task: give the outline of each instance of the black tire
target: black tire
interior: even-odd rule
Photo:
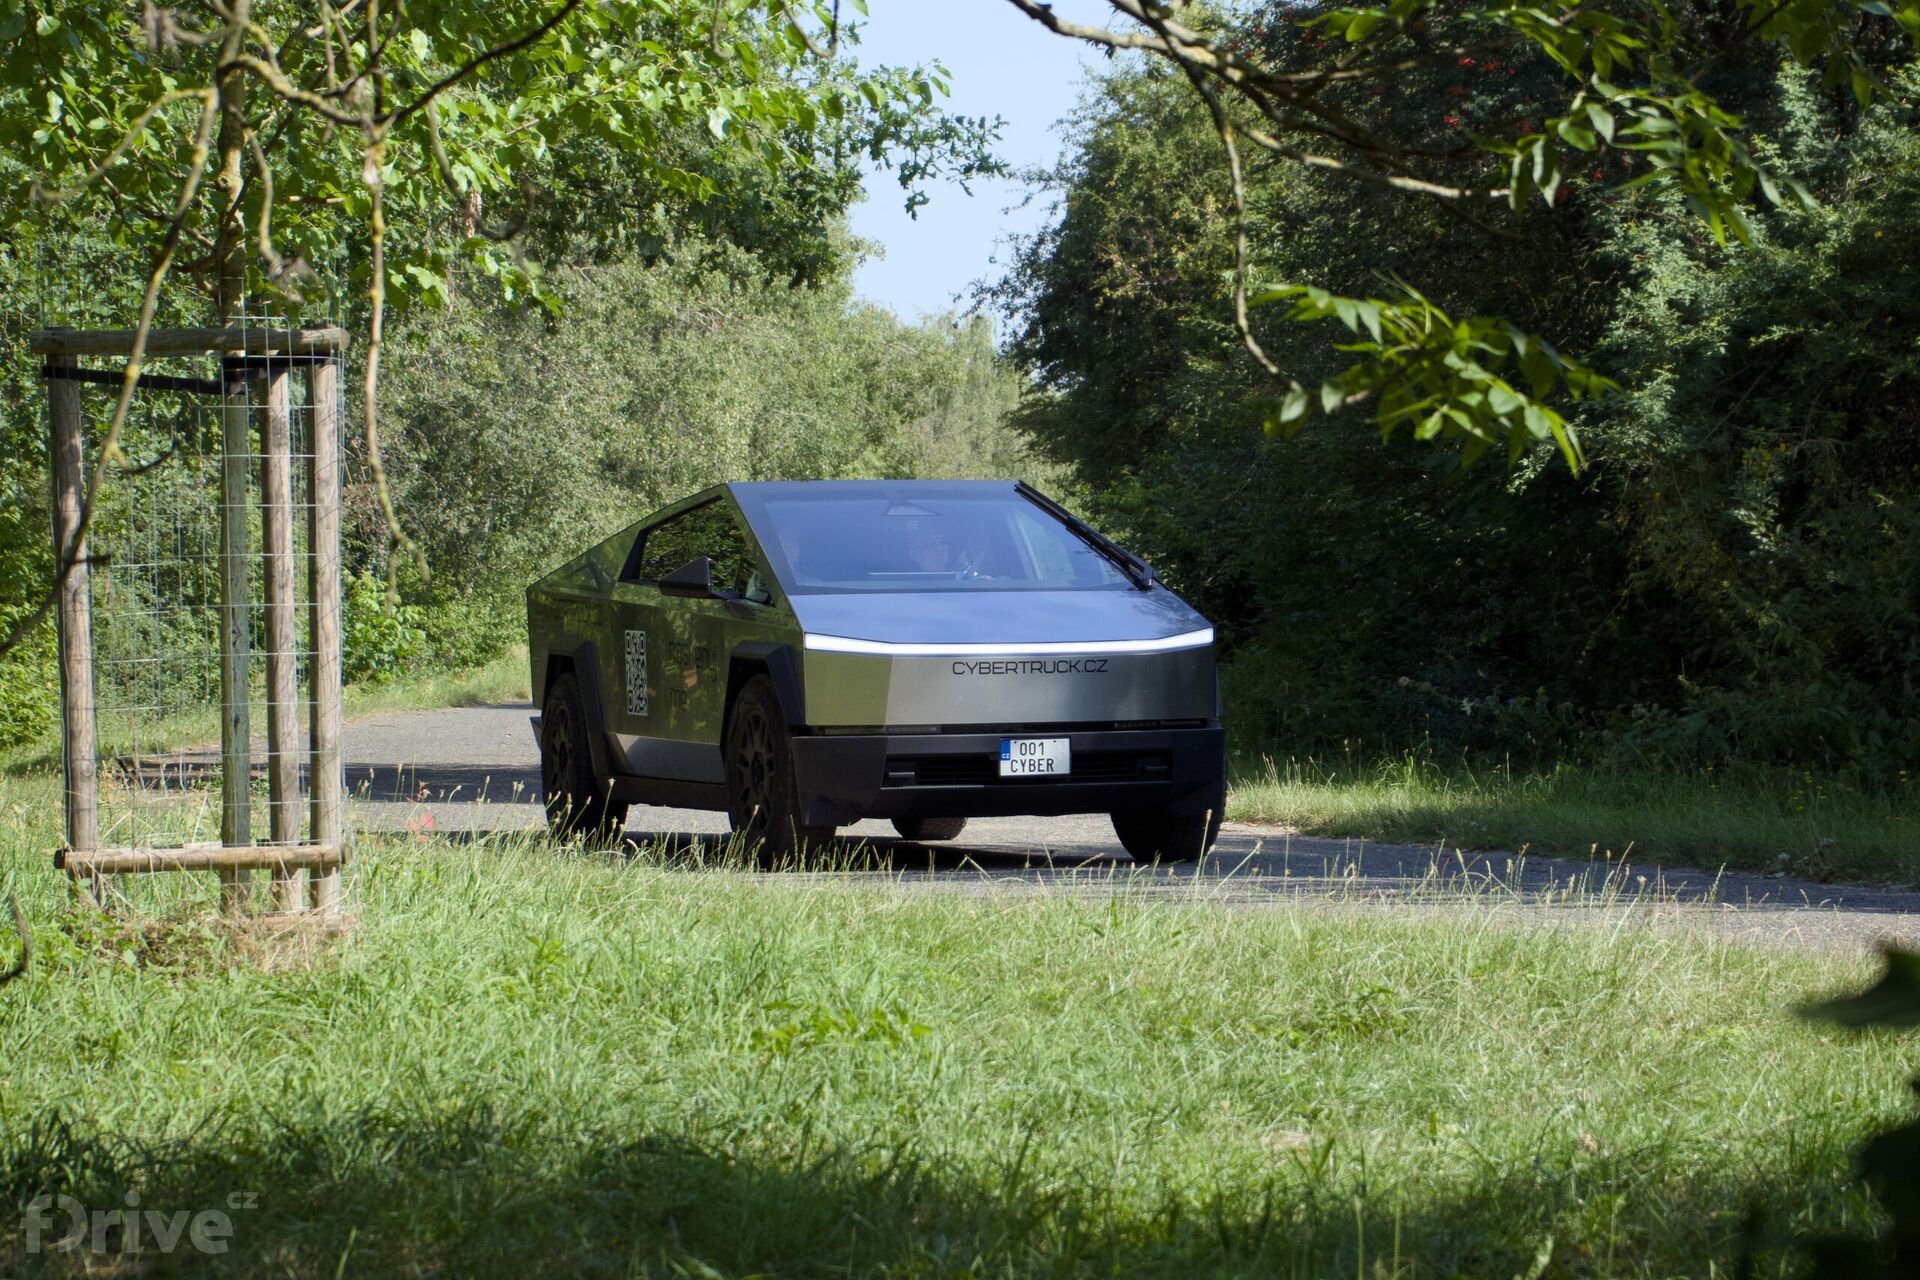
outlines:
[[[939,841],[956,839],[963,831],[968,820],[963,817],[907,817],[893,819],[892,823],[899,835],[908,840],[919,842]]]
[[[628,805],[611,799],[609,782],[594,775],[583,699],[576,675],[565,671],[551,685],[544,704],[540,739],[542,795],[550,831],[560,839],[582,833],[595,838],[618,838],[626,820]]]
[[[772,682],[765,675],[755,675],[739,691],[728,719],[725,741],[725,765],[729,823],[735,835],[747,843],[764,865],[799,856],[832,840],[833,827],[804,826],[790,739]]]
[[[1220,832],[1225,799],[1224,786],[1207,812],[1175,815],[1158,812],[1111,814],[1111,820],[1121,845],[1136,862],[1143,864],[1189,862],[1199,859],[1212,849]]]

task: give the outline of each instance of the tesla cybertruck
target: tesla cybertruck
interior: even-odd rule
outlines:
[[[529,647],[544,800],[555,832],[618,830],[633,803],[727,811],[734,831],[776,854],[827,841],[839,826],[885,817],[909,840],[954,839],[970,816],[1108,813],[1125,850],[1139,861],[1196,859],[1214,843],[1225,798],[1224,746],[1212,627],[1138,560],[1026,484],[982,481],[816,481],[721,484],[628,526],[528,588]]]

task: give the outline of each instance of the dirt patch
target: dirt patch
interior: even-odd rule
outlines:
[[[249,917],[236,919],[217,917],[146,918],[76,912],[65,917],[60,928],[78,952],[134,968],[192,977],[242,968],[267,973],[305,972],[333,963],[355,924],[353,917],[322,917],[315,915]]]

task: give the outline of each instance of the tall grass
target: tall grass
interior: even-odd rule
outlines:
[[[93,1208],[218,1209],[243,1192],[227,1254],[28,1254],[14,1213],[0,1211],[0,1273],[87,1274],[874,1276],[1353,1275],[1727,1275],[1753,1249],[1763,1275],[1783,1274],[1798,1232],[1856,1229],[1870,1210],[1847,1157],[1860,1136],[1902,1110],[1911,1046],[1888,1036],[1848,1039],[1791,1018],[1796,998],[1859,984],[1863,958],[1754,949],[1616,920],[1609,928],[1536,927],[1468,902],[1445,916],[1316,910],[1312,903],[1249,910],[1159,893],[926,894],[873,878],[757,873],[646,850],[630,857],[526,837],[475,842],[364,838],[349,886],[357,926],[342,939],[225,929],[209,923],[209,881],[153,881],[137,921],[71,915],[40,851],[53,828],[42,807],[3,809],[6,883],[26,901],[42,953],[29,983],[0,991],[0,1207],[62,1192]]]
[[[1423,752],[1391,756],[1277,761],[1267,756],[1238,757],[1227,813],[1234,819],[1287,824],[1305,833],[1518,850],[1553,856],[1582,857],[1632,853],[1638,860],[1781,871],[1814,879],[1920,880],[1920,797],[1905,775],[1871,784],[1856,778],[1824,778],[1809,772],[1746,770],[1723,776],[1709,769],[1695,773],[1598,771],[1568,766],[1532,771],[1466,762],[1442,764]]]

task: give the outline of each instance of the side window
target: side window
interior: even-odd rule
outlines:
[[[756,564],[750,541],[723,501],[713,501],[684,512],[643,532],[629,561],[630,571],[625,577],[631,581],[656,581],[704,554],[713,561],[713,580],[716,590],[743,594]]]

